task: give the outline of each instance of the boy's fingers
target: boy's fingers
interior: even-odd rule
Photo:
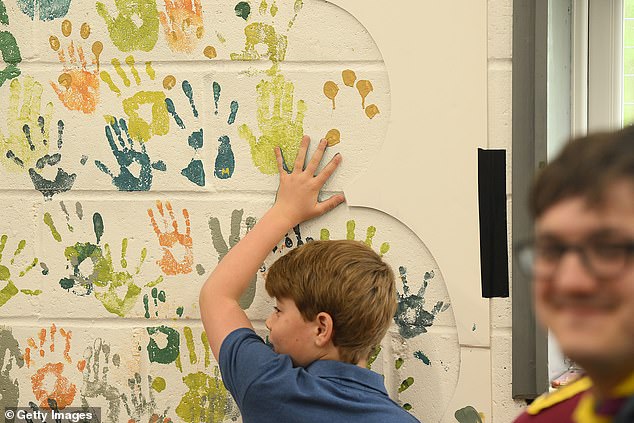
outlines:
[[[300,148],[297,155],[293,170],[295,172],[300,172],[304,170],[305,159],[310,141],[310,137],[304,135],[301,141]]]
[[[316,178],[319,183],[322,187],[338,167],[342,160],[341,154],[337,153],[316,177]]]
[[[274,150],[275,155],[278,169],[280,176],[286,173],[284,169],[283,162],[283,158],[282,156],[280,147],[275,147]]]
[[[321,139],[317,149],[314,153],[310,161],[306,167],[306,171],[313,175],[318,167],[324,154],[327,143],[326,139]]]
[[[320,215],[322,215],[330,211],[346,200],[343,194],[338,194],[332,196],[326,200],[319,203],[318,208]]]

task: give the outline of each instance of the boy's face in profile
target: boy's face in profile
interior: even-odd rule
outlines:
[[[318,332],[318,327],[316,322],[309,322],[305,321],[293,300],[284,298],[276,299],[276,305],[273,312],[266,321],[266,325],[270,332],[269,339],[278,354],[286,354],[290,356],[295,366],[305,367],[319,358],[314,345],[314,339]]]
[[[536,247],[544,252],[542,259],[538,253],[535,262],[534,293],[537,314],[543,324],[550,328],[565,354],[582,365],[631,365],[634,354],[634,258],[631,249],[624,247],[634,242],[634,185],[623,182],[612,185],[599,206],[590,208],[584,197],[574,197],[563,199],[546,210],[536,221]],[[548,253],[565,251],[561,255]],[[540,260],[543,265],[540,272]]]

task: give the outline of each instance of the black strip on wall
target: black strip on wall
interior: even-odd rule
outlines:
[[[479,211],[481,275],[482,293],[483,298],[502,297],[509,297],[509,289],[507,230],[506,193],[506,150],[490,150],[478,149],[478,189]]]

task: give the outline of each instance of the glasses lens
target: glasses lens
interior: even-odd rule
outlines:
[[[530,243],[525,243],[517,246],[517,256],[519,267],[520,272],[522,272],[525,276],[532,277],[534,270],[534,246]]]

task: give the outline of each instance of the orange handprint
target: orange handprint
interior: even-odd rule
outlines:
[[[97,41],[92,44],[92,51],[94,56],[91,62],[92,69],[89,69],[82,45],[77,45],[71,40],[67,50],[67,57],[58,37],[50,36],[49,42],[52,49],[58,53],[59,60],[63,67],[63,73],[58,77],[59,87],[55,82],[50,82],[57,95],[66,108],[70,110],[79,110],[86,114],[90,114],[95,111],[98,102],[99,86],[99,57],[103,50],[103,44]],[[72,32],[72,23],[66,19],[62,24],[62,34],[68,38]],[[81,38],[86,39],[90,36],[90,26],[85,22],[81,27],[80,32]]]
[[[152,209],[148,209],[148,213],[154,230],[163,249],[163,257],[157,262],[165,275],[189,274],[192,270],[192,265],[194,260],[192,247],[193,243],[191,236],[190,220],[188,210],[183,208],[182,212],[185,219],[186,229],[184,234],[179,232],[178,227],[178,223],[176,219],[170,202],[165,202],[165,207],[169,215],[169,219],[165,215],[162,201],[156,201],[156,207],[163,220],[166,229],[171,225],[173,230],[169,232],[165,231],[161,231],[157,223]],[[177,244],[182,246],[185,250],[183,259],[179,261],[175,258],[172,250]]]
[[[198,42],[204,36],[204,27],[202,13],[202,6],[200,0],[181,0],[165,0],[166,12],[160,12],[160,21],[163,26],[167,41],[172,51],[178,52],[191,53],[195,48]]]
[[[49,408],[49,400],[54,400],[60,410],[72,404],[77,390],[75,384],[71,383],[68,377],[63,374],[65,369],[66,364],[60,361],[55,363],[51,362],[47,363],[34,373],[31,378],[33,392],[36,398],[40,403],[40,407],[45,408]],[[35,364],[35,360],[33,356],[37,354],[40,358],[44,358],[46,354],[47,330],[42,328],[38,334],[39,346],[32,337],[27,340],[28,347],[25,349],[24,358],[26,364],[28,368]],[[71,364],[72,360],[69,352],[71,347],[70,342],[73,333],[60,328],[59,332],[61,337],[65,339],[65,347],[63,353],[63,359],[67,364]],[[51,353],[55,353],[55,336],[58,330],[53,323],[48,334],[50,337],[50,344],[48,349]],[[81,373],[85,366],[85,360],[80,360],[77,364],[77,368]],[[50,380],[54,380],[53,384]]]

